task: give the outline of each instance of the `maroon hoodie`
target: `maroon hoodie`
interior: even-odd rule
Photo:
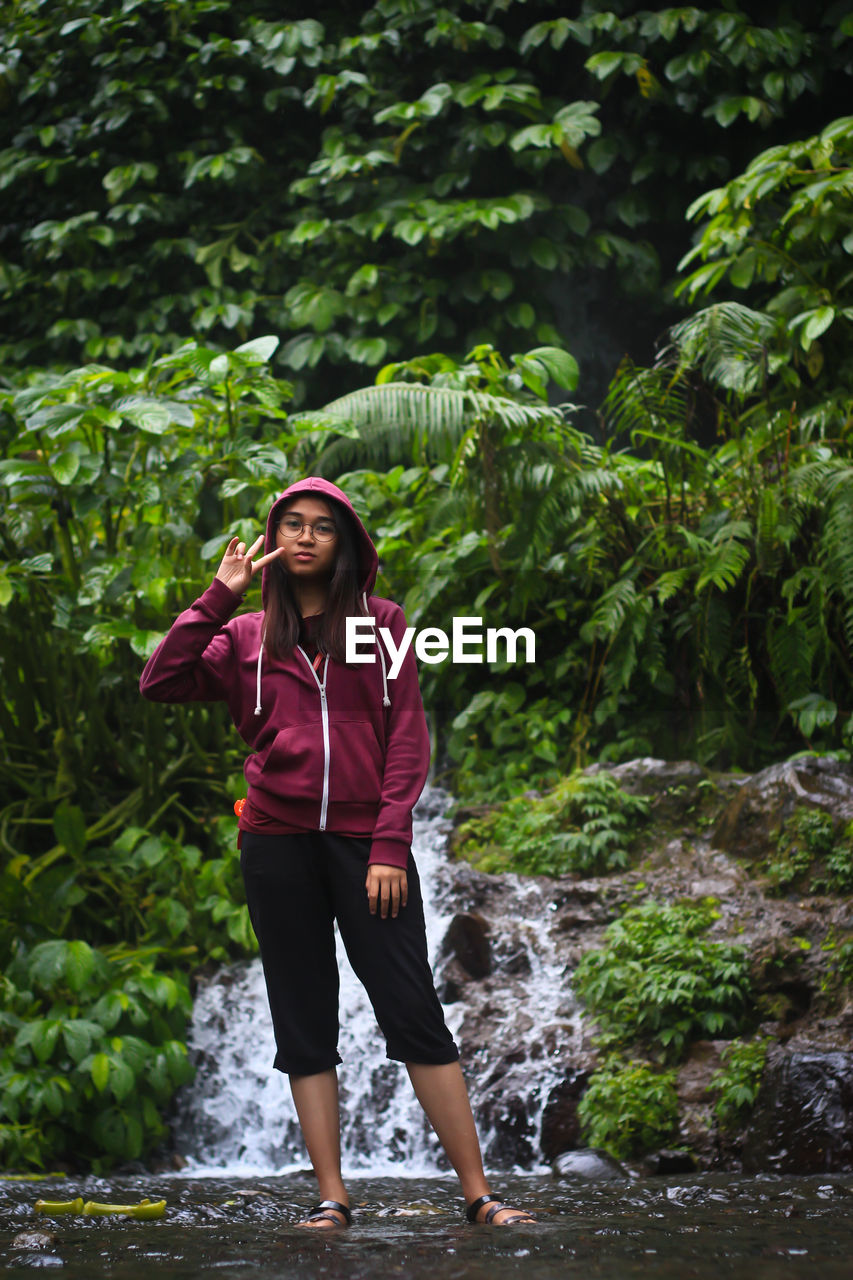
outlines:
[[[241,829],[318,830],[373,836],[369,862],[406,867],[412,835],[411,813],[426,780],[429,760],[429,741],[413,652],[410,647],[395,680],[387,680],[388,657],[377,638],[373,663],[346,667],[325,656],[317,671],[299,646],[286,661],[272,661],[261,646],[263,611],[232,617],[242,598],[216,578],[204,593],[178,617],[145,666],[140,683],[141,694],[154,701],[175,702],[225,700],[239,732],[252,750],[244,765],[249,797],[240,820]],[[398,647],[405,631],[404,612],[393,602],[369,595],[377,574],[378,558],[372,542],[345,494],[326,479],[311,477],[290,486],[271,507],[267,522],[265,552],[274,550],[282,502],[303,491],[344,503],[352,517],[357,535],[360,589],[365,613],[376,618],[376,627],[387,627]],[[263,568],[262,597],[265,602],[271,565]],[[360,653],[370,652],[361,641]]]

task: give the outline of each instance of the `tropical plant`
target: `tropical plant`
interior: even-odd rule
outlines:
[[[6,445],[0,480],[8,496],[0,528],[6,563],[0,572],[4,698],[0,704],[5,750],[2,762],[5,796],[2,822],[14,831],[15,851],[42,850],[44,826],[64,800],[72,805],[73,814],[57,838],[60,848],[82,848],[126,826],[138,814],[162,816],[172,806],[198,821],[181,790],[203,776],[207,798],[220,789],[220,804],[228,800],[231,758],[224,750],[222,717],[209,711],[195,717],[192,733],[182,711],[169,717],[139,702],[127,718],[127,691],[137,683],[140,662],[152,651],[167,620],[197,594],[229,530],[248,536],[288,467],[284,447],[292,441],[281,424],[270,439],[269,422],[283,424],[288,386],[272,379],[265,366],[277,340],[261,339],[225,354],[189,344],[147,368],[122,372],[100,365],[31,378],[0,396]]]
[[[768,375],[784,371],[780,390],[787,399],[798,401],[798,435],[835,436],[841,425],[849,425],[853,395],[853,364],[849,352],[853,321],[853,272],[849,269],[853,247],[853,116],[834,120],[818,134],[763,151],[739,175],[723,187],[706,193],[689,207],[688,217],[706,219],[694,248],[684,258],[681,267],[694,266],[679,287],[691,300],[724,286],[745,290],[760,300],[767,314],[762,321],[763,333],[753,336],[752,350],[770,349],[766,358],[752,361],[751,384],[741,389],[764,392]],[[751,362],[736,359],[729,364],[735,372]],[[719,369],[709,370],[719,381]]]
[[[618,1158],[635,1156],[667,1143],[677,1131],[678,1111],[675,1071],[661,1069],[639,1060],[624,1061],[617,1056],[610,1056],[593,1074],[578,1104],[578,1113],[585,1142]]]
[[[3,805],[0,811],[0,967],[4,971],[3,1160],[133,1158],[165,1134],[160,1114],[186,1070],[183,1030],[189,1004],[185,974],[208,959],[226,960],[255,950],[233,853],[236,824],[230,808],[241,787],[239,757],[227,741],[219,708],[157,710],[137,696],[139,672],[169,617],[198,593],[231,528],[247,537],[287,470],[284,402],[290,389],[270,376],[266,363],[276,340],[262,339],[226,354],[189,344],[148,368],[124,372],[98,365],[26,378],[0,396],[5,452],[0,478],[6,496],[0,527],[5,562],[0,570],[0,647]]]
[[[630,846],[638,826],[649,810],[649,799],[624,792],[609,772],[590,774],[578,771],[561,780],[553,790],[543,797],[517,796],[483,816],[465,821],[458,829],[454,841],[454,853],[471,862],[479,869],[490,873],[508,871],[535,874],[559,875],[574,871],[586,875],[604,874],[627,867]]]
[[[746,948],[705,938],[717,915],[712,901],[693,902],[662,904],[652,901],[628,908],[607,928],[603,947],[585,953],[574,974],[575,988],[599,1026],[599,1043],[606,1048],[627,1048],[639,1042],[668,1060],[678,1060],[691,1039],[705,1037],[724,1038],[738,1032],[748,1015],[751,988]]]
[[[582,0],[570,18],[542,0],[435,5],[424,0],[384,0],[364,6],[327,5],[316,15],[292,19],[266,0],[247,8],[222,0],[134,0],[117,7],[110,0],[22,0],[2,6],[0,95],[9,139],[0,156],[5,219],[0,270],[4,365],[105,360],[128,365],[169,350],[189,333],[208,346],[244,340],[261,331],[287,335],[281,358],[315,405],[333,380],[347,388],[363,380],[358,370],[435,346],[459,353],[487,340],[506,350],[520,342],[553,343],[566,334],[600,386],[623,345],[641,359],[661,322],[662,284],[684,247],[682,208],[711,184],[723,182],[761,146],[817,130],[849,92],[851,23],[843,5],[808,9],[786,3],[763,25],[744,4],[649,8]],[[654,319],[638,326],[626,301],[636,299]]]
[[[103,1169],[120,1159],[138,1159],[167,1135],[162,1114],[178,1086],[192,1077],[183,1037],[192,1002],[183,974],[156,971],[156,948],[139,950],[119,945],[106,950],[94,949],[82,940],[56,939],[18,950],[4,970],[0,1016],[0,1162],[4,1167],[41,1166],[57,1161]]]
[[[825,811],[807,806],[799,806],[784,822],[776,837],[776,848],[765,867],[772,891],[783,893],[795,888],[799,891],[847,893],[853,890],[853,823],[841,824]]]
[[[755,1104],[760,1090],[768,1048],[768,1041],[760,1037],[751,1041],[735,1040],[723,1047],[721,1067],[712,1077],[708,1087],[711,1094],[716,1096],[714,1110],[722,1129],[729,1130],[742,1123]]]

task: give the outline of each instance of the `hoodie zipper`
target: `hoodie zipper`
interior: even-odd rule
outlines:
[[[314,666],[302,646],[296,645],[307,662],[319,690],[321,701],[321,710],[324,750],[324,764],[323,787],[319,828],[322,832],[326,828],[329,788],[330,756],[330,744],[328,711],[326,691],[326,683],[328,671],[328,655],[326,656],[323,667],[323,677],[321,682]]]

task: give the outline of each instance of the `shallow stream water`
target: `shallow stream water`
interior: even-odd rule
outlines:
[[[571,1276],[619,1280],[642,1277],[752,1280],[816,1277],[820,1280],[848,1280],[853,1256],[853,1177],[739,1179],[721,1175],[568,1185],[543,1176],[501,1177],[501,1194],[540,1212],[541,1224],[508,1228],[471,1227],[463,1222],[456,1185],[448,1178],[349,1180],[355,1219],[351,1230],[307,1230],[294,1225],[314,1200],[313,1180],[304,1172],[282,1176],[218,1178],[168,1176],[98,1179],[65,1178],[36,1183],[0,1181],[0,1271],[11,1280],[23,1280],[42,1267],[73,1280],[142,1280],[156,1274],[159,1280],[183,1280],[212,1274],[224,1280],[381,1280],[386,1277],[439,1277],[493,1280],[521,1276],[542,1278]],[[165,1216],[156,1221],[35,1215],[32,1207],[37,1198],[71,1199],[76,1195],[107,1202],[136,1202],[144,1196],[167,1199]],[[52,1238],[28,1244],[18,1234],[35,1231]]]

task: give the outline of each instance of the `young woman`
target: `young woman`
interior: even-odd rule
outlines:
[[[532,1215],[508,1208],[489,1192],[457,1049],[446,1027],[429,968],[419,881],[411,853],[412,810],[428,775],[429,743],[413,652],[410,648],[395,680],[388,679],[390,660],[378,638],[370,662],[346,666],[346,617],[371,617],[400,643],[406,626],[401,608],[371,594],[378,566],[376,549],[343,491],[322,478],[309,478],[289,487],[270,509],[265,536],[249,547],[232,538],[210,587],[176,621],[145,667],[140,686],[144,696],[157,701],[226,700],[236,727],[253,752],[244,765],[249,792],[240,816],[241,863],[252,924],[259,942],[276,1041],[275,1067],[287,1074],[304,1139],[319,1184],[320,1202],[300,1225],[329,1229],[350,1225],[349,1199],[341,1175],[337,1074],[338,982],[333,926],[336,919],[352,966],[367,990],[391,1059],[405,1062],[414,1090],[460,1179],[468,1221],[498,1225],[535,1221]],[[258,570],[262,570],[262,612],[234,615]]]

